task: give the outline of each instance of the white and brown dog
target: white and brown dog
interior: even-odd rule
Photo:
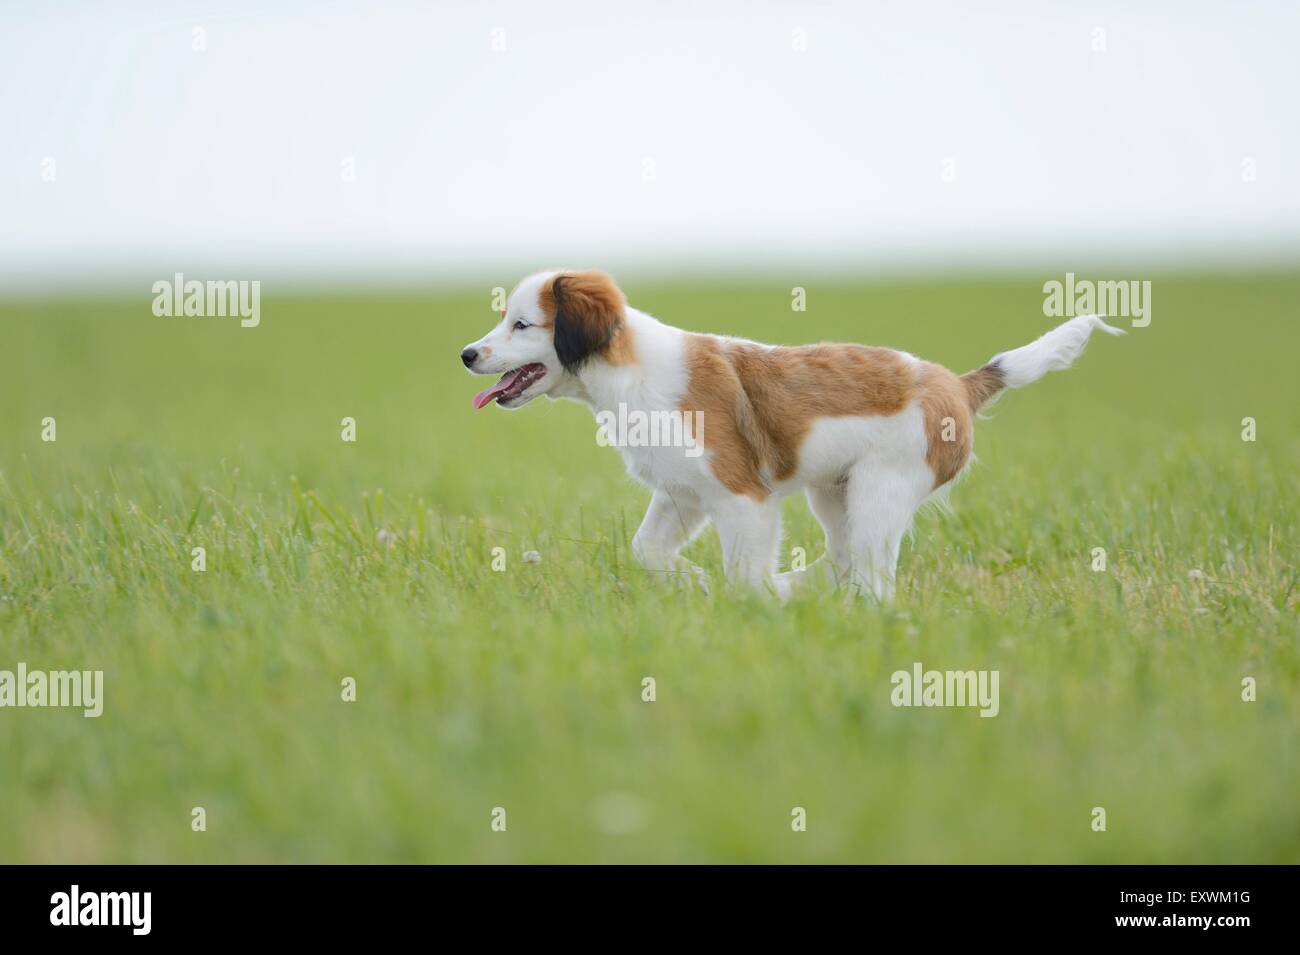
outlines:
[[[462,363],[474,374],[503,374],[498,383],[474,397],[474,407],[519,408],[540,395],[583,401],[599,415],[683,413],[704,451],[681,446],[622,446],[627,470],[653,490],[653,498],[633,542],[634,553],[647,569],[703,575],[678,553],[711,519],[719,534],[728,578],[788,596],[794,586],[814,574],[885,601],[892,596],[900,543],[921,503],[953,481],[971,460],[975,411],[1002,389],[1020,387],[1076,360],[1094,329],[1120,334],[1097,316],[1075,317],[1026,346],[997,355],[982,367],[961,376],[901,351],[853,344],[822,344],[788,347],[682,331],[631,307],[611,277],[599,271],[549,272],[529,276],[513,291],[497,327],[461,352]],[[825,532],[826,555],[803,570],[778,573],[782,499],[801,488]]]

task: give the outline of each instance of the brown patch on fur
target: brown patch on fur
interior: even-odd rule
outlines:
[[[904,356],[892,350],[849,344],[824,344],[790,347],[772,347],[702,335],[687,335],[686,356],[689,384],[681,405],[684,412],[704,412],[703,444],[710,451],[713,474],[731,491],[763,500],[770,494],[769,482],[790,479],[797,469],[799,449],[817,417],[886,416],[901,412],[916,394],[915,368]]]
[[[634,342],[635,338],[633,330],[626,322],[621,322],[618,327],[601,357],[603,361],[616,366],[634,365],[636,361],[636,355]]]
[[[962,375],[960,379],[965,389],[970,409],[973,413],[1004,388],[1004,377],[996,363],[990,363],[978,369]]]
[[[544,282],[539,291],[538,295],[543,317],[541,325],[548,328],[553,327],[555,315],[555,305],[553,287],[554,279],[566,273],[559,273]]]
[[[545,281],[539,292],[539,302],[543,312],[544,324],[551,328],[556,341],[557,353],[566,368],[576,368],[592,357],[617,365],[631,364],[635,359],[632,334],[625,320],[626,298],[609,274],[596,270],[560,273]],[[559,282],[560,320],[557,328],[556,286]]]
[[[927,441],[927,464],[935,476],[935,488],[955,478],[969,460],[973,445],[973,410],[965,377],[960,378],[946,368],[926,361],[922,366],[920,381],[920,398]]]

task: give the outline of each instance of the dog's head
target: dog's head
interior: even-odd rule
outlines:
[[[461,359],[472,374],[502,376],[496,384],[475,396],[473,406],[480,409],[495,400],[502,408],[515,409],[556,388],[566,375],[574,375],[588,361],[605,353],[622,329],[625,319],[625,297],[609,275],[599,271],[538,273],[523,280],[510,296],[501,320],[487,335],[462,349]]]

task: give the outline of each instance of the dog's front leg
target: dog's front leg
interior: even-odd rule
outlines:
[[[710,508],[710,513],[719,535],[728,580],[759,590],[770,590],[784,601],[790,594],[789,582],[776,580],[777,558],[781,529],[780,503],[774,496],[761,503],[748,497],[737,495]]]
[[[687,581],[692,580],[708,594],[708,578],[704,570],[693,563],[679,556],[679,552],[705,525],[707,517],[698,499],[688,492],[680,491],[669,492],[656,490],[642,522],[632,541],[633,552],[639,562],[650,572],[671,574]]]

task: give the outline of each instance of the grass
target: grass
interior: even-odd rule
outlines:
[[[924,512],[902,554],[899,601],[887,610],[824,591],[786,605],[739,593],[689,594],[635,568],[628,545],[649,495],[625,477],[616,452],[597,446],[591,414],[576,405],[544,402],[515,414],[469,409],[475,384],[458,367],[456,352],[492,322],[487,292],[263,298],[259,329],[225,319],[153,317],[149,297],[0,303],[0,667],[103,669],[106,707],[98,720],[63,709],[0,709],[0,860],[21,862],[452,861],[1294,862],[1300,859],[1300,713],[1296,559],[1299,387],[1294,371],[1300,276],[1158,276],[1151,326],[1096,342],[1076,368],[1004,398],[978,429],[979,463],[952,497],[954,513]],[[895,345],[962,371],[1043,331],[1040,281],[832,285],[773,279],[770,285],[628,286],[631,300],[673,324],[784,342],[836,339]],[[920,660],[929,668],[1000,670],[1001,713],[892,707],[889,674]],[[788,502],[786,546],[820,554],[820,533],[802,500]],[[718,541],[707,534],[688,554],[718,574]],[[791,312],[789,286],[808,286],[808,312]],[[358,441],[340,441],[342,417],[356,418]],[[207,809],[207,832],[190,831],[193,806]],[[807,809],[807,832],[791,832],[792,807]],[[195,546],[207,549],[207,572],[190,571]],[[495,806],[508,810],[505,834],[489,827]],[[57,442],[40,440],[44,417],[57,419]],[[1240,699],[1245,676],[1258,681],[1258,701]],[[1090,569],[1092,547],[1106,548],[1107,570]],[[342,678],[357,680],[357,701],[341,701]],[[1107,810],[1107,832],[1090,830],[1095,806]],[[1241,440],[1245,416],[1257,419],[1258,440]],[[505,548],[508,569],[492,571],[492,548]],[[656,679],[656,702],[640,699],[645,676]]]

